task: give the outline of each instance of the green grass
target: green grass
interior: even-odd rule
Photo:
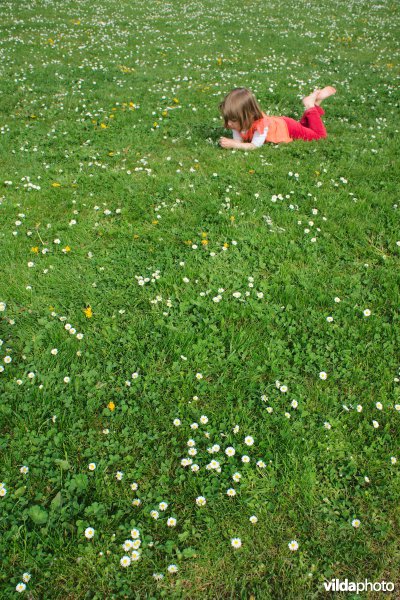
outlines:
[[[0,372],[1,479],[7,492],[0,500],[0,597],[12,598],[24,572],[32,574],[24,594],[31,599],[274,599],[325,598],[324,580],[393,581],[399,596],[399,465],[398,461],[400,405],[398,134],[399,83],[398,6],[393,1],[304,3],[299,0],[198,2],[94,3],[49,1],[44,3],[4,3],[2,11],[0,126],[0,238],[2,253],[0,332]],[[324,104],[327,140],[264,147],[252,153],[223,151],[216,142],[224,134],[217,104],[236,85],[252,88],[266,113],[301,117],[301,96],[330,83],[338,92]],[[141,531],[141,559],[125,570],[119,563],[133,526]],[[189,439],[196,440],[198,473],[180,465]],[[170,506],[156,521],[149,514],[163,500]],[[340,598],[376,598],[377,592],[336,595]],[[219,475],[204,468],[214,458],[222,463]],[[150,277],[158,270],[159,278],[140,287],[137,277]],[[92,540],[84,538],[87,526],[96,529]],[[236,455],[228,459],[223,450],[234,445]],[[207,498],[205,507],[195,506],[198,495]],[[206,452],[215,443],[222,448],[216,455]],[[239,550],[230,545],[236,536],[243,542]],[[169,516],[177,518],[176,528],[166,526]],[[288,550],[291,539],[300,544],[296,552]],[[231,480],[235,471],[243,474],[239,484]],[[243,443],[246,435],[255,438],[253,447]],[[171,563],[179,567],[176,575],[166,571]],[[233,486],[238,494],[230,499],[225,492]],[[152,573],[165,574],[158,583]]]

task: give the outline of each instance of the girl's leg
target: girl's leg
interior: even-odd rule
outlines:
[[[313,106],[313,107],[306,109],[299,123],[293,119],[287,117],[283,117],[287,123],[289,135],[293,139],[302,139],[308,141],[316,140],[327,137],[327,133],[321,118],[325,111],[320,106]]]
[[[322,121],[321,116],[325,114],[325,111],[318,105],[306,110],[303,114],[302,118],[299,122],[316,133],[321,138],[327,137],[327,133],[324,125]],[[305,123],[302,122],[305,121]]]

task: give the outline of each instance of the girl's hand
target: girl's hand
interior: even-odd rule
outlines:
[[[220,146],[223,148],[231,148],[229,149],[236,148],[237,146],[237,141],[230,138],[225,137],[221,137],[219,141]]]

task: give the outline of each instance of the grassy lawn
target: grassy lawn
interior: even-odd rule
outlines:
[[[2,4],[0,47],[0,241],[1,247],[0,322],[0,598],[18,597],[17,585],[30,600],[197,599],[293,600],[325,598],[324,580],[391,582],[397,587],[387,598],[399,598],[400,401],[399,228],[399,7],[393,0],[308,3],[297,0],[256,0],[115,2],[9,1]],[[217,143],[224,131],[217,104],[235,86],[250,87],[266,113],[301,118],[301,97],[324,85],[334,85],[338,93],[324,103],[327,140],[265,146],[253,152],[222,150]],[[382,594],[371,592],[335,594],[337,598],[378,598]]]

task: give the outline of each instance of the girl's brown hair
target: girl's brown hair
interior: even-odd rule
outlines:
[[[260,107],[251,91],[246,88],[235,88],[226,96],[219,106],[221,112],[225,123],[226,128],[229,120],[238,122],[241,130],[248,130],[254,121],[262,118],[262,112]]]

